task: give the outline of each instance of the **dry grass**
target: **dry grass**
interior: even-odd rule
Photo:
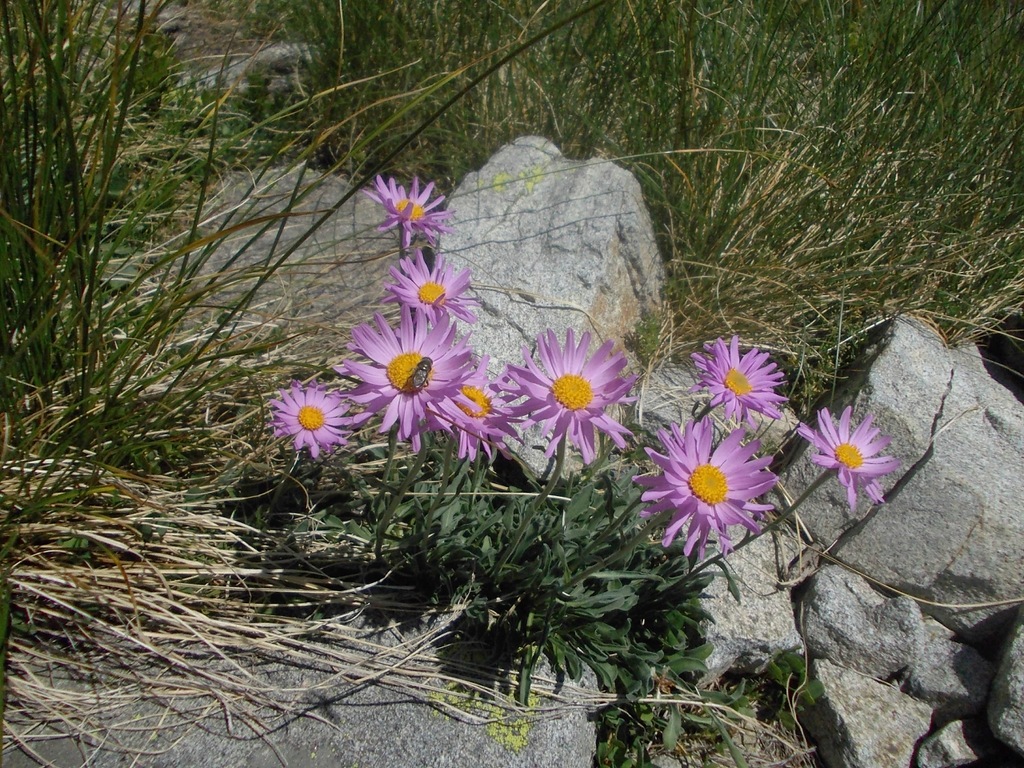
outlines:
[[[377,680],[423,700],[452,680],[453,661],[439,659],[461,610],[456,606],[444,610],[405,643],[386,645],[372,639],[354,620],[368,612],[427,621],[432,616],[404,590],[388,587],[384,576],[370,580],[360,569],[371,555],[367,548],[347,549],[315,532],[282,540],[225,516],[220,497],[197,498],[197,488],[110,473],[83,471],[61,472],[61,496],[76,500],[52,505],[44,518],[23,526],[8,578],[14,627],[8,649],[8,697],[5,742],[31,749],[33,740],[52,737],[51,729],[89,735],[129,755],[140,747],[133,737],[141,725],[125,714],[142,703],[190,701],[189,710],[196,719],[217,708],[258,733],[269,714],[298,716],[309,703],[304,697],[317,690],[333,693]],[[268,663],[320,669],[319,681],[306,690],[278,690],[259,669]],[[491,696],[486,686],[473,684],[472,669],[459,681],[465,689]],[[165,727],[181,726],[172,716]]]

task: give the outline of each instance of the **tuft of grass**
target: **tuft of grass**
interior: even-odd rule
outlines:
[[[156,27],[161,1],[128,4],[119,0],[18,0],[0,4],[0,420],[0,654],[11,673],[0,678],[0,690],[6,695],[5,740],[47,722],[76,722],[84,733],[97,726],[70,701],[56,701],[51,688],[33,684],[41,663],[74,668],[83,661],[69,647],[129,666],[143,657],[166,670],[196,670],[180,657],[150,645],[141,626],[161,634],[168,649],[184,636],[210,648],[233,643],[255,611],[245,580],[255,586],[239,554],[273,546],[247,525],[225,522],[216,478],[244,455],[264,423],[251,395],[275,363],[268,353],[290,339],[277,318],[248,311],[257,291],[299,246],[278,246],[256,259],[246,258],[259,238],[273,240],[317,180],[308,177],[282,210],[262,217],[242,208],[229,218],[206,215],[222,169],[248,153],[254,134],[268,125],[244,126],[230,115],[227,99],[189,87]],[[342,592],[349,588],[331,577],[307,587],[285,579],[284,590]],[[280,650],[280,623],[270,622],[264,639]],[[320,211],[303,230],[307,240],[326,216]],[[222,246],[230,237],[238,240],[225,260]],[[257,185],[270,163],[250,171]]]
[[[243,125],[224,97],[199,91],[169,57],[168,41],[155,32],[163,1],[128,6],[115,0],[61,0],[43,5],[20,0],[0,8],[0,67],[3,75],[0,105],[0,239],[6,249],[0,263],[0,368],[0,410],[5,419],[4,461],[60,467],[83,464],[143,473],[177,472],[218,449],[221,438],[207,400],[244,385],[265,362],[263,354],[286,339],[273,316],[256,323],[246,311],[258,290],[313,234],[331,211],[303,212],[303,236],[283,241],[280,232],[323,177],[298,173],[284,207],[267,214],[253,206],[214,216],[208,211],[225,168],[252,159],[253,136],[295,111],[293,106],[256,125]],[[249,170],[253,190],[263,184],[272,158]],[[261,238],[274,246],[257,260],[248,255]],[[333,205],[338,208],[356,191],[352,188]],[[295,149],[290,162],[301,165],[302,153]]]
[[[0,268],[3,384],[0,388],[0,409],[19,425],[8,448],[13,458],[40,460],[76,458],[134,469],[161,471],[165,459],[182,455],[187,430],[181,413],[193,407],[206,382],[224,373],[211,352],[245,347],[228,327],[209,331],[205,339],[184,343],[177,331],[205,293],[193,281],[200,261],[185,244],[160,242],[171,231],[189,226],[182,209],[189,195],[199,195],[212,177],[206,136],[210,114],[174,86],[164,47],[152,33],[153,15],[127,14],[119,4],[57,2],[42,6],[7,2],[0,15],[4,89],[0,110],[0,195],[4,202],[0,233],[7,249]]]
[[[1021,66],[1024,46],[1019,36],[1020,10],[947,1],[921,8],[877,3],[855,17],[824,5],[802,4],[782,12],[719,16],[714,20],[720,41],[715,47],[749,52],[706,72],[707,100],[732,93],[733,117],[702,143],[709,152],[688,154],[666,178],[683,204],[675,213],[672,298],[681,326],[705,336],[726,323],[801,362],[807,391],[820,393],[875,323],[900,311],[929,317],[953,338],[989,328],[1020,304],[1024,261],[1020,208],[1024,186],[1011,170],[1019,160],[1024,89],[1009,73]]]

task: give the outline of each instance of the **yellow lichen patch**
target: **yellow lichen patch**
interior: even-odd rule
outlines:
[[[514,180],[510,173],[505,172],[501,172],[496,174],[492,182],[492,186],[497,192],[501,193],[505,192],[506,184]]]
[[[544,167],[536,164],[527,170],[523,171],[518,174],[518,179],[524,183],[527,194],[531,194],[537,182],[544,174]]]
[[[528,736],[533,724],[527,718],[516,718],[510,721],[496,721],[488,723],[486,729],[488,734],[496,743],[517,754],[523,750],[529,743]],[[492,704],[488,707],[493,710],[493,717],[501,717],[501,710]]]
[[[510,183],[522,183],[527,194],[531,194],[536,184],[546,173],[544,166],[536,165],[525,170],[521,171],[514,177],[509,172],[498,172],[493,178],[490,186],[496,191],[500,193],[504,193]]]
[[[517,755],[529,745],[529,734],[533,726],[531,719],[527,717],[508,718],[505,710],[496,704],[477,698],[476,694],[466,696],[453,693],[436,692],[429,695],[430,699],[459,709],[468,713],[491,721],[486,724],[486,733],[496,743]],[[531,693],[528,702],[528,707],[533,708],[539,703],[539,698]],[[445,688],[454,692],[462,689],[455,683],[448,683]],[[440,717],[445,715],[435,711]]]

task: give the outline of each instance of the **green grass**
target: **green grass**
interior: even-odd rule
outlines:
[[[382,169],[434,178],[445,193],[505,142],[529,132],[552,138],[569,157],[615,157],[641,180],[670,274],[663,316],[647,318],[634,335],[644,357],[683,357],[704,341],[732,333],[770,349],[789,371],[798,405],[828,390],[873,326],[900,311],[924,316],[954,339],[990,330],[1024,301],[1024,157],[1024,12],[1018,4],[969,0],[855,3],[802,0],[527,2],[472,4],[454,0],[392,6],[325,0],[193,0],[190,9],[245,21],[240,37],[280,37],[312,44],[305,94],[282,104],[259,90],[217,97],[178,83],[179,64],[154,24],[160,3],[111,21],[117,3],[94,0],[15,1],[0,4],[0,449],[5,620],[0,633],[17,650],[84,614],[116,624],[122,614],[102,608],[101,589],[117,590],[123,564],[136,557],[176,573],[175,600],[197,600],[208,615],[245,610],[203,581],[204,568],[264,535],[235,523],[222,532],[210,520],[249,475],[287,470],[279,453],[257,445],[266,437],[259,398],[288,370],[316,370],[275,326],[241,323],[247,300],[275,269],[288,269],[290,252],[282,248],[254,267],[209,275],[207,263],[224,237],[271,231],[282,219],[241,221],[224,230],[201,227],[202,212],[222,173],[242,164],[258,176],[273,163],[308,161],[363,181]],[[536,632],[537,619],[553,608],[551,573],[508,574],[495,565],[490,592],[477,593],[474,608],[483,618],[517,589],[536,598],[524,636],[578,667],[577,647],[588,645],[594,659],[635,642],[608,624],[593,629],[584,614],[606,597],[586,593],[566,614],[563,632]],[[679,728],[679,709],[640,703],[617,711],[604,751],[622,765],[643,763],[647,740]],[[496,556],[453,541],[422,558],[395,545],[392,565],[421,579]],[[628,677],[636,695],[653,664],[693,664],[646,637]],[[134,610],[163,616],[160,578],[132,595]],[[94,601],[46,581],[47,568],[92,586]],[[682,645],[694,617],[682,613],[671,620]],[[572,562],[586,573],[586,556],[569,547]],[[509,501],[501,514],[521,514]],[[720,697],[740,702],[743,690]]]
[[[312,80],[322,92],[340,81],[348,86],[324,98],[317,134],[347,157],[347,171],[358,172],[411,138],[410,145],[388,165],[453,184],[501,144],[528,132],[552,138],[570,157],[614,156],[638,175],[653,212],[672,277],[667,294],[674,332],[664,354],[680,356],[700,342],[732,331],[773,348],[799,373],[805,398],[826,387],[873,324],[899,311],[923,315],[955,339],[990,329],[1022,303],[1021,145],[1024,111],[1022,12],[1015,4],[954,1],[922,3],[883,2],[852,6],[838,2],[654,2],[645,0],[599,3],[590,12],[562,25],[578,4],[488,3],[469,12],[455,0],[382,12],[374,7],[354,8],[318,0],[291,21],[281,5],[285,31],[316,43]],[[423,124],[444,101],[510,50],[548,29],[553,30],[484,79],[427,126]],[[373,152],[351,154],[347,136],[374,134]],[[343,115],[349,118],[345,136],[330,131]]]

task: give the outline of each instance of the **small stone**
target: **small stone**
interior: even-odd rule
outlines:
[[[981,719],[951,721],[926,738],[918,748],[917,768],[956,768],[970,764],[978,760],[994,755],[999,752],[999,747],[989,730]]]
[[[995,666],[985,659],[971,646],[955,642],[946,628],[928,618],[920,652],[911,659],[906,681],[906,691],[934,706],[934,717],[938,723],[982,714],[984,709],[995,670]]]

